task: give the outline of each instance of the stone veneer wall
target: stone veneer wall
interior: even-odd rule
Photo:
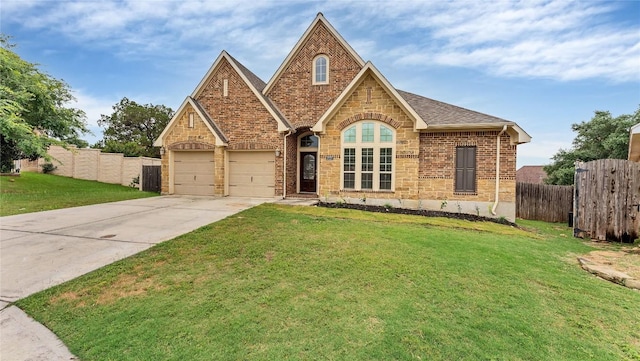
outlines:
[[[327,122],[324,134],[320,134],[319,165],[319,197],[333,197],[337,196],[355,198],[365,197],[383,199],[407,199],[416,198],[414,193],[418,186],[418,177],[419,133],[413,131],[414,125],[412,121],[371,75],[368,75],[346,101],[334,117]],[[340,183],[341,165],[341,132],[348,126],[359,120],[374,120],[384,122],[396,130],[395,141],[395,191],[344,191]],[[367,89],[371,89],[371,101],[367,102]]]
[[[366,199],[367,204],[382,204],[411,208],[438,209],[453,212],[460,212],[491,216],[491,207],[495,199],[496,143],[498,132],[492,131],[416,133],[412,122],[370,74],[364,80],[346,101],[333,118],[328,121],[325,134],[320,135],[319,166],[319,194],[322,200],[344,200],[348,202],[361,202]],[[341,161],[341,131],[351,124],[362,120],[373,120],[385,122],[396,129],[394,191],[344,191],[340,183]],[[516,146],[510,144],[510,137],[504,133],[501,137],[501,152],[499,204],[497,208],[497,214],[511,220],[515,220],[515,176]],[[477,146],[477,192],[473,194],[458,194],[454,192],[455,178],[455,146]],[[367,88],[371,89],[371,103],[366,100]]]
[[[173,159],[173,153],[179,149],[190,148],[193,150],[208,150],[214,152],[214,165],[216,168],[214,172],[214,194],[222,197],[224,189],[224,165],[223,148],[215,146],[216,141],[215,137],[206,125],[204,120],[200,118],[189,103],[184,109],[165,136],[163,140],[166,149],[165,153],[162,157],[162,177],[161,194],[168,194],[172,191],[171,184],[170,166]],[[193,128],[189,128],[189,114],[194,112],[194,124]]]

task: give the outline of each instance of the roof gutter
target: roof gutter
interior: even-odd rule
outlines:
[[[507,129],[507,125],[504,125],[500,132],[497,136],[497,142],[496,169],[496,173],[495,196],[495,200],[493,205],[491,209],[491,214],[495,216],[497,207],[499,202],[500,178],[500,154],[501,142],[500,137],[505,133]]]

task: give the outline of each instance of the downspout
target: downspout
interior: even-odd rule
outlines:
[[[500,167],[500,151],[501,143],[500,139],[502,134],[507,130],[507,125],[504,125],[502,129],[497,136],[497,145],[496,168],[496,173],[495,196],[495,200],[493,205],[491,209],[491,214],[495,216],[496,214],[496,209],[498,205],[499,201],[499,197]]]
[[[288,133],[284,135],[284,147],[283,152],[282,154],[284,159],[283,160],[284,164],[283,165],[283,197],[281,198],[285,199],[286,198],[287,182],[286,184],[287,178],[287,137],[291,135],[293,131],[293,130],[290,129]]]

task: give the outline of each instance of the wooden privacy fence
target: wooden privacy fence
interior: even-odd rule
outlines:
[[[550,222],[567,222],[569,215],[573,208],[573,186],[566,186],[523,183],[516,183],[516,217],[526,219]]]
[[[603,159],[584,163],[576,162],[575,181],[574,222],[574,236],[581,237],[585,236],[599,240],[630,242],[637,238],[640,232],[640,163],[615,159]]]
[[[142,191],[159,192],[161,191],[161,165],[142,165],[142,180],[141,189]]]

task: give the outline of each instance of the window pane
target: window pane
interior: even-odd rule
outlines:
[[[362,142],[373,142],[374,140],[374,124],[372,123],[363,123],[362,126]]]
[[[356,127],[354,126],[345,131],[344,133],[343,140],[344,143],[355,143],[356,141]]]
[[[344,173],[344,188],[347,189],[354,189],[355,187],[355,174],[353,173]]]
[[[313,135],[308,135],[300,139],[300,146],[303,147],[317,147],[318,145],[318,137]]]
[[[367,172],[373,171],[373,148],[363,148],[362,151],[362,159],[361,170]]]
[[[392,170],[392,148],[381,148],[380,151],[380,171],[383,172],[391,172]]]
[[[315,66],[315,77],[316,75],[315,81],[318,82],[325,82],[327,81],[326,76],[326,65],[327,60],[323,57],[320,57],[316,59]]]
[[[353,148],[348,148],[344,149],[344,160],[343,171],[348,172],[354,172],[355,170],[356,162],[355,149]]]
[[[373,187],[373,174],[371,173],[364,173],[362,174],[361,175],[361,189],[372,189]]]
[[[389,173],[381,173],[380,176],[380,189],[389,190],[391,190],[391,174]]]
[[[386,127],[381,125],[380,128],[380,142],[392,142],[393,140],[393,133],[390,129]]]
[[[311,180],[315,179],[316,169],[315,171],[316,163],[315,156],[313,155],[308,154],[304,156],[303,163],[303,179],[306,180]]]

